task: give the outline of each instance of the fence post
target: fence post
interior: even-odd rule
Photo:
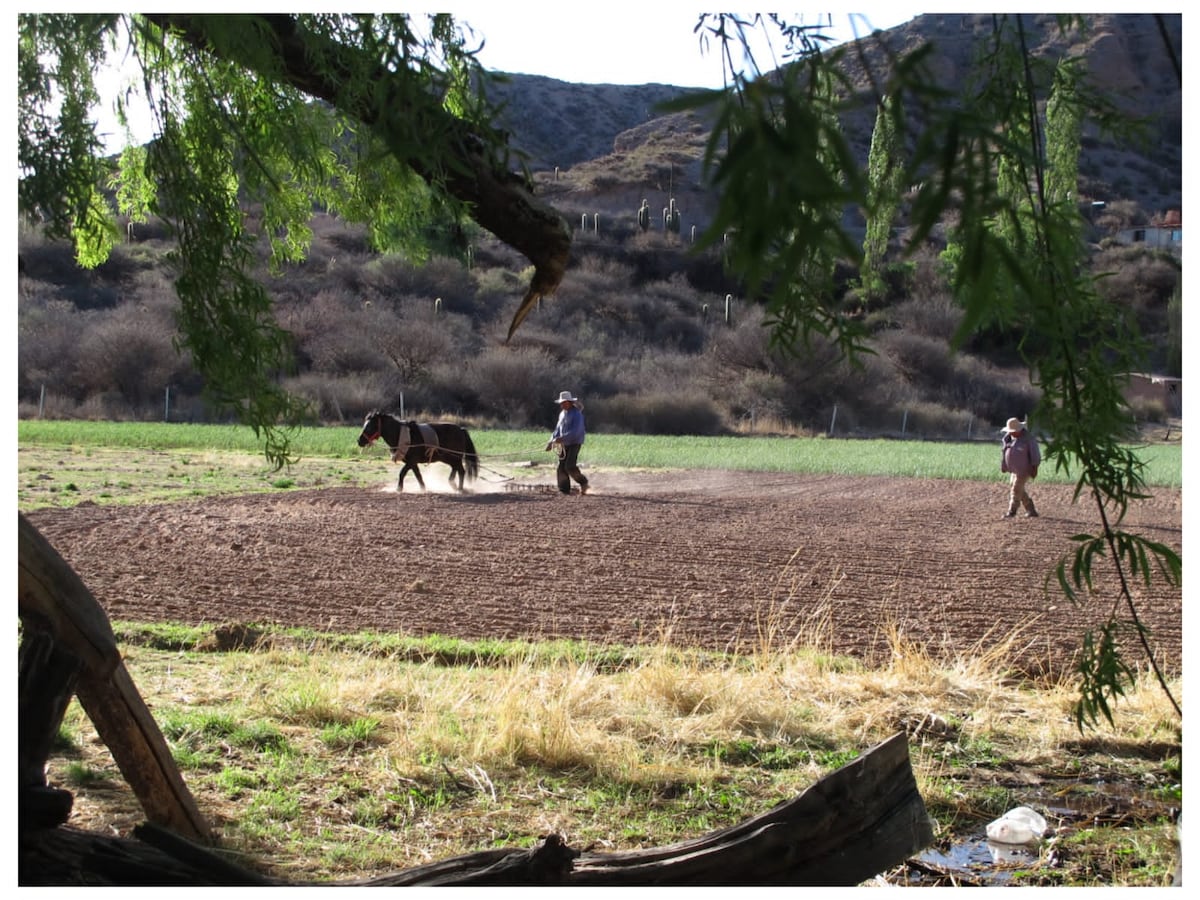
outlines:
[[[170,410],[170,388],[169,385],[165,388],[164,415],[164,422],[169,422]]]
[[[45,385],[41,384],[38,409],[38,418],[40,419],[44,417],[45,391]]]
[[[906,428],[908,412],[906,408],[903,414],[902,423],[902,435],[906,434]]]
[[[833,410],[830,424],[828,434],[832,437],[834,430],[834,426],[836,422],[837,409],[837,405],[835,403]]]

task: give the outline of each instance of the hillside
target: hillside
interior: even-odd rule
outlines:
[[[660,85],[578,85],[535,76],[511,75],[493,91],[506,102],[506,124],[517,148],[528,154],[528,167],[573,221],[582,212],[632,216],[645,197],[657,211],[672,189],[685,213],[685,225],[706,223],[711,201],[699,185],[701,154],[709,132],[708,125],[684,114],[656,115],[655,106],[688,90]],[[1182,86],[1154,16],[1099,14],[1086,16],[1087,30],[1060,34],[1056,15],[1025,15],[1031,54],[1056,60],[1067,54],[1083,56],[1091,84],[1131,114],[1141,116],[1151,128],[1145,144],[1090,135],[1081,153],[1081,201],[1134,204],[1143,224],[1157,214],[1182,206]],[[862,114],[846,117],[843,128],[865,162],[875,116],[871,83],[887,73],[889,55],[902,57],[925,44],[933,45],[933,71],[940,87],[956,92],[967,85],[975,57],[985,51],[992,15],[920,15],[909,22],[859,41],[858,51],[846,54],[847,73],[863,97]],[[1167,40],[1181,58],[1182,16],[1165,16]]]
[[[373,252],[363,230],[319,213],[308,259],[275,277],[263,269],[278,319],[294,338],[297,365],[287,385],[310,401],[318,421],[353,422],[373,407],[392,408],[403,394],[410,409],[512,427],[551,424],[551,398],[564,388],[588,398],[589,426],[596,430],[702,434],[735,431],[825,432],[836,415],[839,434],[903,434],[958,438],[986,433],[1037,402],[1013,350],[1015,335],[988,334],[957,353],[947,344],[962,316],[939,272],[937,244],[922,248],[883,306],[870,314],[875,353],[853,369],[820,342],[796,356],[769,347],[760,310],[745,301],[716,253],[689,253],[691,228],[705,226],[715,198],[700,181],[700,156],[710,128],[690,114],[658,115],[654,107],[684,90],[668,86],[575,85],[533,76],[512,76],[491,89],[505,99],[504,125],[525,153],[539,193],[575,228],[571,265],[557,294],[529,317],[511,344],[503,344],[504,329],[528,280],[527,260],[486,234],[474,234],[468,261],[436,258],[424,266]],[[163,228],[135,227],[107,264],[92,272],[78,269],[68,247],[47,243],[30,228],[19,233],[18,396],[24,415],[203,420],[208,416],[195,371],[173,350],[175,300]],[[1120,144],[1092,135],[1084,141],[1079,201],[1104,200],[1107,211],[1093,222],[1094,239],[1182,204],[1181,91],[1151,17],[1096,15],[1086,34],[1052,37],[1050,16],[1027,16],[1033,53],[1081,52],[1101,86],[1151,119],[1156,139],[1151,145]],[[1181,280],[1179,258],[1100,240],[1092,261],[1107,295],[1127,307],[1151,342],[1147,368],[1163,372],[1180,340],[1171,301]],[[851,76],[867,97],[868,72],[885,70],[888,59],[927,41],[936,45],[936,71],[947,86],[963,83],[990,17],[932,15],[866,39],[850,57]],[[674,199],[683,216],[681,236],[637,229],[635,213],[644,200],[655,214]],[[848,116],[843,126],[865,158],[874,116]],[[1173,16],[1167,28],[1179,50],[1181,17]],[[1138,411],[1151,419],[1164,413],[1151,405]]]

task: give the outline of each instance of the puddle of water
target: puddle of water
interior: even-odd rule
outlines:
[[[982,885],[1004,885],[1010,883],[1013,872],[1038,863],[1044,851],[1053,856],[1053,850],[1047,850],[1047,844],[1058,830],[1099,816],[1111,820],[1118,820],[1136,810],[1146,811],[1152,807],[1135,787],[1127,785],[1104,785],[1104,791],[1096,791],[1096,785],[1087,785],[1085,793],[1079,794],[1062,788],[1052,793],[1038,793],[1032,798],[1043,816],[1048,821],[1049,827],[1042,839],[1023,844],[1012,844],[989,840],[985,829],[957,837],[947,849],[927,849],[914,860],[930,867],[929,873],[910,871],[906,883],[917,885],[937,878],[937,873]],[[1070,807],[1043,802],[1052,799],[1060,803],[1066,799]]]
[[[953,845],[946,850],[927,850],[918,856],[917,860],[949,874],[959,874],[975,881],[985,881],[991,884],[1005,884],[1009,879],[1011,869],[1026,867],[1039,859],[1039,845],[1035,843],[1027,844],[1007,844],[988,840],[984,834],[977,834]]]

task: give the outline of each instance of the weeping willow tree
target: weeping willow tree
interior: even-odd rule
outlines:
[[[304,406],[280,387],[279,376],[291,367],[290,337],[275,322],[268,292],[249,272],[264,241],[274,264],[302,259],[311,239],[309,224],[314,208],[327,209],[345,220],[366,223],[378,249],[400,246],[419,252],[429,220],[477,223],[528,256],[535,271],[513,323],[514,330],[536,301],[556,289],[566,268],[571,232],[562,217],[534,197],[527,179],[516,173],[503,135],[494,128],[479,67],[461,29],[448,14],[430,15],[422,32],[408,15],[81,15],[33,14],[18,19],[18,198],[21,212],[41,219],[49,236],[71,238],[81,265],[94,266],[105,260],[117,240],[116,213],[138,222],[155,215],[170,226],[176,245],[171,259],[180,303],[179,342],[204,378],[206,396],[217,408],[233,412],[262,436],[267,457],[278,467],[290,462],[289,433],[304,419]],[[125,124],[138,96],[153,112],[155,137],[145,146],[130,146],[113,166],[104,156],[92,112],[99,98],[96,79],[106,67],[136,73],[134,85],[118,99],[117,112]]]
[[[1080,693],[1075,712],[1080,729],[1112,717],[1112,702],[1135,681],[1127,651],[1136,646],[1180,716],[1138,614],[1135,585],[1150,591],[1154,577],[1175,585],[1182,577],[1182,560],[1170,547],[1119,529],[1130,503],[1145,497],[1144,465],[1131,445],[1135,422],[1123,392],[1128,373],[1141,367],[1145,346],[1129,316],[1101,296],[1085,267],[1086,251],[1075,197],[1081,122],[1128,133],[1129,125],[1106,98],[1083,88],[1075,59],[1055,65],[1032,54],[1021,15],[996,15],[973,81],[960,97],[938,88],[928,68],[928,46],[900,59],[883,48],[889,64],[871,84],[884,129],[908,152],[891,163],[898,184],[923,184],[913,203],[906,249],[916,250],[948,215],[956,221],[953,286],[965,312],[956,343],[985,328],[1000,326],[1020,336],[1018,349],[1040,398],[1032,415],[1038,430],[1048,436],[1044,458],[1075,480],[1075,498],[1090,498],[1099,514],[1100,533],[1079,535],[1051,578],[1072,602],[1087,605],[1102,562],[1115,577],[1121,602],[1098,614],[1099,625],[1084,632],[1077,665]],[[838,293],[808,277],[833,257],[862,268],[864,261],[844,222],[843,210],[860,207],[870,221],[887,217],[892,192],[871,189],[879,180],[862,175],[839,131],[824,126],[823,103],[847,110],[860,101],[848,84],[839,101],[821,94],[814,71],[842,71],[852,53],[866,73],[876,71],[863,54],[864,42],[827,50],[818,33],[775,16],[748,21],[722,13],[705,20],[713,40],[752,26],[774,27],[802,62],[777,79],[733,78],[730,91],[678,101],[676,108],[711,106],[719,123],[706,148],[707,171],[721,198],[714,223],[697,243],[703,247],[733,235],[725,253],[776,315],[775,341],[793,349],[814,330],[829,336],[853,358],[870,347],[861,320]],[[1039,113],[1039,90],[1053,86],[1045,123]],[[1061,29],[1086,29],[1085,18],[1062,17]],[[1165,42],[1164,51],[1176,61],[1175,49]]]

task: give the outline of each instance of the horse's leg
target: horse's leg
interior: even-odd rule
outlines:
[[[410,466],[420,486],[421,490],[425,491],[425,486],[419,465],[414,463]]]
[[[405,463],[400,470],[398,478],[398,492],[403,492],[403,482],[406,474],[409,469],[409,465]]]

